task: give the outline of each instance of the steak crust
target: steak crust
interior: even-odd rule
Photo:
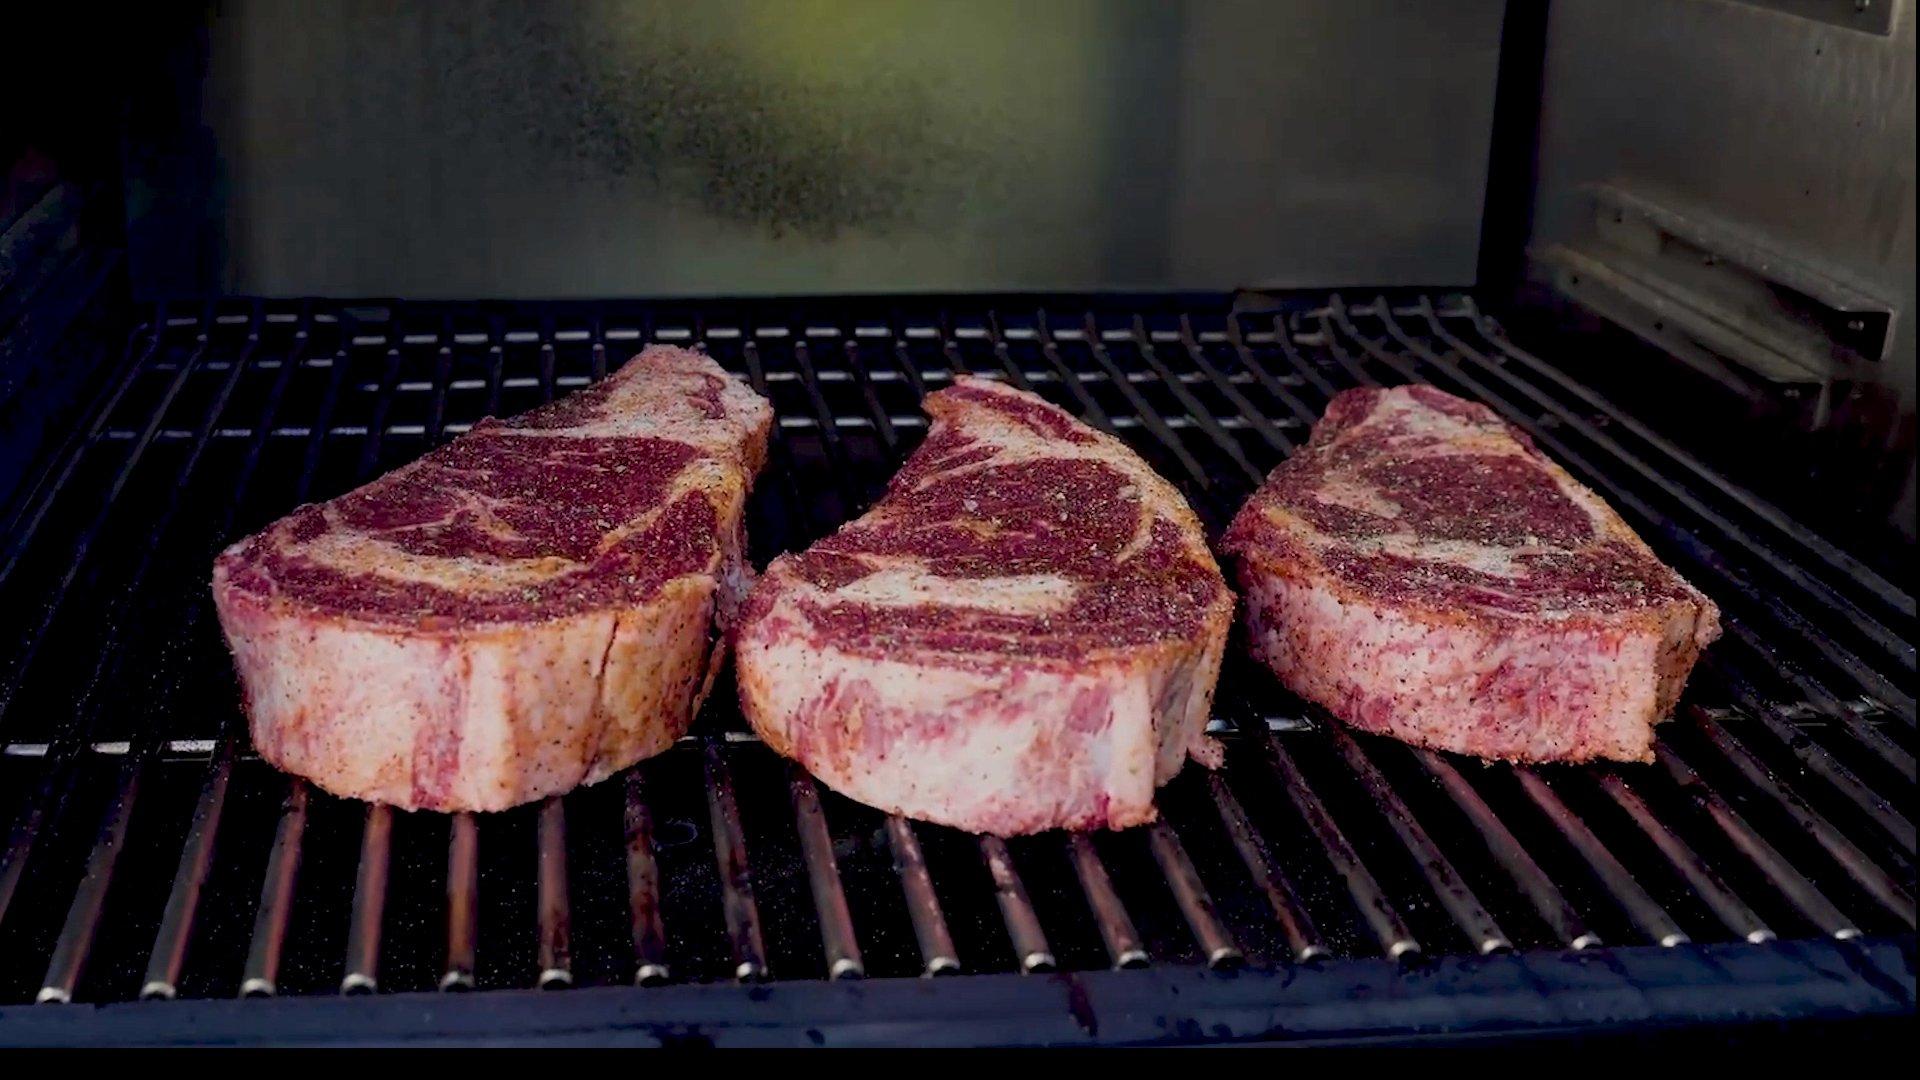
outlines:
[[[1420,745],[1484,758],[1525,761],[1652,760],[1653,725],[1669,715],[1701,650],[1720,634],[1717,606],[1661,562],[1612,510],[1488,409],[1426,386],[1348,390],[1334,397],[1307,445],[1276,469],[1234,520],[1223,541],[1246,597],[1251,649],[1293,690],[1352,726]]]
[[[965,377],[927,400],[931,431],[871,511],[807,551],[775,559],[750,597],[737,636],[739,691],[746,716],[767,743],[843,794],[881,809],[972,831],[1009,835],[1055,828],[1124,827],[1154,820],[1154,789],[1174,776],[1190,753],[1211,756],[1204,729],[1231,619],[1232,601],[1195,518],[1177,491],[1123,445],[1029,393]]]
[[[687,727],[713,681],[724,633],[749,582],[743,555],[743,511],[751,480],[765,458],[770,406],[703,355],[656,345],[599,384],[510,421],[488,420],[420,459],[336,499],[302,508],[221,553],[213,569],[213,596],[238,669],[255,748],[266,760],[333,793],[410,809],[496,811],[594,782],[669,746]]]

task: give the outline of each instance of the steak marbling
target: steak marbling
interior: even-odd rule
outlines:
[[[219,555],[212,590],[242,683],[254,744],[265,759],[338,795],[436,811],[501,809],[591,783],[668,746],[687,726],[713,680],[724,625],[747,587],[741,520],[750,483],[764,458],[771,413],[768,404],[699,353],[653,346],[600,384],[510,421],[487,420],[424,457],[337,499],[305,506]]]
[[[1717,607],[1660,561],[1611,509],[1487,409],[1425,386],[1350,390],[1335,396],[1306,446],[1277,468],[1237,517],[1223,540],[1246,596],[1251,648],[1292,689],[1354,727],[1442,750],[1515,761],[1652,760],[1652,726],[1671,712],[1699,652],[1719,635]]]
[[[1059,827],[1124,827],[1154,819],[1154,790],[1176,773],[1189,753],[1210,754],[1204,728],[1231,618],[1232,601],[1191,510],[1176,491],[1119,441],[1089,428],[1036,396],[987,381],[962,378],[955,387],[928,396],[931,431],[870,512],[802,554],[783,556],[771,565],[749,599],[737,636],[738,683],[745,714],[766,742],[838,791],[878,808],[969,830],[1008,835]]]

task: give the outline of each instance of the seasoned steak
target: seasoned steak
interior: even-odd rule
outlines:
[[[1521,761],[1652,760],[1652,726],[1670,714],[1699,652],[1719,635],[1718,608],[1658,559],[1611,509],[1486,408],[1426,386],[1350,390],[1335,397],[1307,445],[1275,470],[1234,521],[1223,542],[1246,596],[1251,648],[1293,690],[1353,726],[1420,745],[1488,758]]]
[[[766,742],[838,791],[881,809],[974,831],[1008,835],[1054,828],[1123,827],[1154,819],[1154,789],[1177,773],[1188,754],[1212,751],[1203,732],[1231,618],[1232,601],[1193,514],[1177,492],[1118,440],[1090,429],[1034,395],[987,381],[966,378],[927,399],[931,432],[872,511],[807,551],[775,560],[749,599],[737,638],[739,685],[745,714]]]
[[[213,596],[241,678],[254,744],[264,759],[335,793],[416,810],[498,810],[593,782],[665,748],[686,729],[715,676],[721,633],[747,586],[742,520],[749,484],[764,459],[771,411],[765,402],[701,354],[653,346],[600,384],[507,422],[487,420],[421,459],[329,502],[305,506],[219,555],[213,572]]]

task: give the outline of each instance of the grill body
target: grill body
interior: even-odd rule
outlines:
[[[1462,1037],[1911,1014],[1914,988],[1914,601],[1879,569],[1742,486],[1557,363],[1515,343],[1466,296],[1293,294],[1257,304],[1214,297],[678,304],[363,304],[234,300],[136,310],[79,427],[38,454],[7,507],[0,577],[0,812],[0,1041],[500,1040],[757,1043],[1037,1043]],[[1162,793],[1163,823],[1122,833],[995,840],[896,820],[833,795],[753,741],[724,689],[678,747],[608,782],[502,815],[408,815],[329,798],[253,759],[205,585],[214,551],[297,505],[341,493],[493,415],[513,414],[592,382],[652,340],[702,347],[774,401],[779,432],[748,517],[753,561],[806,545],[863,510],[926,430],[918,400],[965,371],[1028,387],[1125,439],[1186,494],[1213,536],[1344,386],[1421,381],[1488,403],[1615,506],[1660,555],[1720,603],[1728,620],[1648,766],[1525,769],[1460,760],[1342,731],[1231,648],[1212,727],[1229,748],[1220,773],[1191,766]]]

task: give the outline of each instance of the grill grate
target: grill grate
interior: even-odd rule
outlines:
[[[0,1002],[351,994],[1198,966],[1226,969],[1459,955],[1912,933],[1914,600],[1870,568],[1508,340],[1464,297],[1348,303],[1319,296],[1258,313],[1154,302],[1066,315],[969,305],[391,306],[225,301],[192,312],[164,308],[130,334],[127,355],[87,428],[8,512],[0,585],[0,810],[14,815],[0,862]],[[1651,767],[1492,768],[1341,731],[1241,658],[1228,660],[1214,725],[1230,749],[1222,773],[1190,768],[1162,795],[1163,823],[1122,834],[980,838],[889,817],[839,798],[753,742],[724,688],[683,745],[611,782],[501,815],[407,815],[332,799],[252,758],[204,583],[211,556],[225,541],[412,458],[491,413],[514,413],[587,383],[649,340],[699,344],[776,403],[779,432],[748,521],[756,562],[811,542],[868,505],[926,427],[918,399],[966,371],[1029,387],[1126,439],[1180,487],[1215,535],[1260,477],[1303,439],[1330,394],[1347,385],[1425,380],[1488,403],[1617,507],[1663,556],[1724,606],[1728,636],[1704,661]]]

